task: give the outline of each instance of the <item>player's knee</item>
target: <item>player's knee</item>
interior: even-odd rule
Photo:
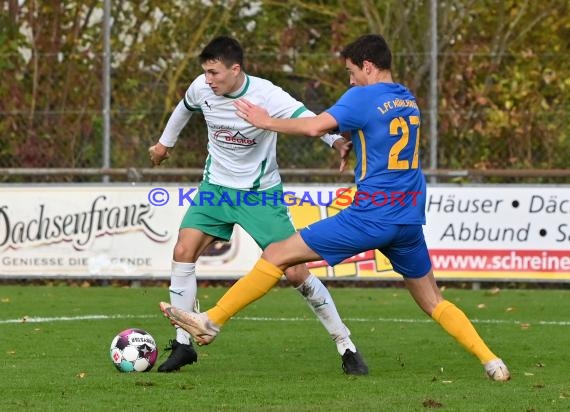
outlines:
[[[285,271],[285,275],[287,279],[292,285],[296,287],[302,284],[310,275],[309,271],[304,264],[300,264],[289,268]]]
[[[279,243],[274,243],[265,248],[261,256],[265,260],[269,262],[278,267],[285,272],[287,272],[288,268],[292,266],[292,264],[285,253],[281,244],[283,242],[277,242]]]
[[[268,261],[278,265],[279,257],[279,248],[277,243],[272,243],[264,249],[261,257]]]
[[[186,245],[182,242],[177,242],[174,248],[173,257],[174,261],[179,262],[195,262],[198,258],[196,250]]]

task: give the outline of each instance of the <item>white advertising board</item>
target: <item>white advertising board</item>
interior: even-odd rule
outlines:
[[[0,185],[0,277],[18,277],[169,278],[171,258],[179,224],[195,194],[196,185],[164,186],[111,184],[107,185]],[[570,281],[570,186],[431,186],[428,190],[426,209],[427,221],[424,231],[437,278],[441,279]],[[296,227],[301,228],[317,220],[336,214],[350,203],[355,189],[337,185],[285,185],[286,197]],[[259,256],[259,248],[247,234],[237,227],[230,242],[221,242],[212,246],[198,262],[199,277],[240,277],[251,268]],[[367,251],[331,268],[323,261],[310,263],[312,272],[323,277],[350,278],[399,278],[383,255],[377,251]]]
[[[429,189],[426,207],[428,223],[424,231],[434,267],[438,274],[456,277],[537,279],[546,280],[570,279],[570,187],[544,187],[480,186],[459,188],[434,187]]]
[[[151,186],[113,185],[102,186],[62,185],[46,185],[42,186],[0,186],[0,277],[44,277],[48,276],[81,277],[94,277],[169,278],[172,253],[177,238],[178,228],[187,206],[178,206],[173,199],[179,195],[177,187],[155,188]],[[239,226],[234,232],[232,243],[214,245],[200,261],[200,274],[206,276],[239,276],[252,267],[259,255],[256,251],[257,246],[249,236],[241,235]],[[169,198],[173,200],[163,206],[155,206],[151,204],[153,194],[155,201]],[[254,252],[238,254],[238,250],[248,250]]]

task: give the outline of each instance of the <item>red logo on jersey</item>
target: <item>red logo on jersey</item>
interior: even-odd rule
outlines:
[[[234,132],[230,130],[219,130],[214,133],[215,139],[219,142],[227,143],[232,145],[243,146],[252,146],[256,144],[255,140],[246,137],[239,132]]]

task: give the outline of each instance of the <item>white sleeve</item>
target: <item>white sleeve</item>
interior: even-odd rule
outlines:
[[[344,137],[338,134],[332,134],[326,133],[320,137],[321,140],[331,147],[333,147],[334,142],[339,139],[343,138]],[[301,113],[298,117],[312,117],[316,116],[313,112],[309,110],[305,110],[305,111]]]
[[[178,139],[178,136],[191,117],[192,115],[192,111],[188,110],[184,102],[183,98],[178,104],[171,115],[159,140],[161,144],[167,147],[173,147],[176,143]]]

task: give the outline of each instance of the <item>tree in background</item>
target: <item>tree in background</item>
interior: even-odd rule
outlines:
[[[394,75],[417,95],[427,124],[429,57],[429,0],[289,1],[144,0],[137,2],[112,2],[112,167],[147,167],[146,147],[156,139],[173,107],[182,96],[189,83],[201,70],[196,60],[197,53],[212,37],[223,34],[237,37],[247,50],[246,71],[275,81],[318,112],[329,106],[347,87],[347,74],[337,54],[343,45],[366,32],[383,33],[394,51]],[[565,0],[550,0],[539,3],[528,0],[484,1],[464,0],[439,4],[438,54],[439,58],[439,166],[445,168],[551,168],[567,166],[570,143],[569,59],[570,9]],[[21,2],[10,0],[1,2],[0,11],[0,167],[97,167],[101,165],[102,131],[102,2],[93,0]],[[317,141],[294,137],[279,140],[281,167],[336,168],[336,157]],[[202,167],[205,154],[205,133],[202,122],[191,121],[178,143],[182,147],[169,162],[170,167]],[[423,128],[424,155],[428,155],[428,127]]]

